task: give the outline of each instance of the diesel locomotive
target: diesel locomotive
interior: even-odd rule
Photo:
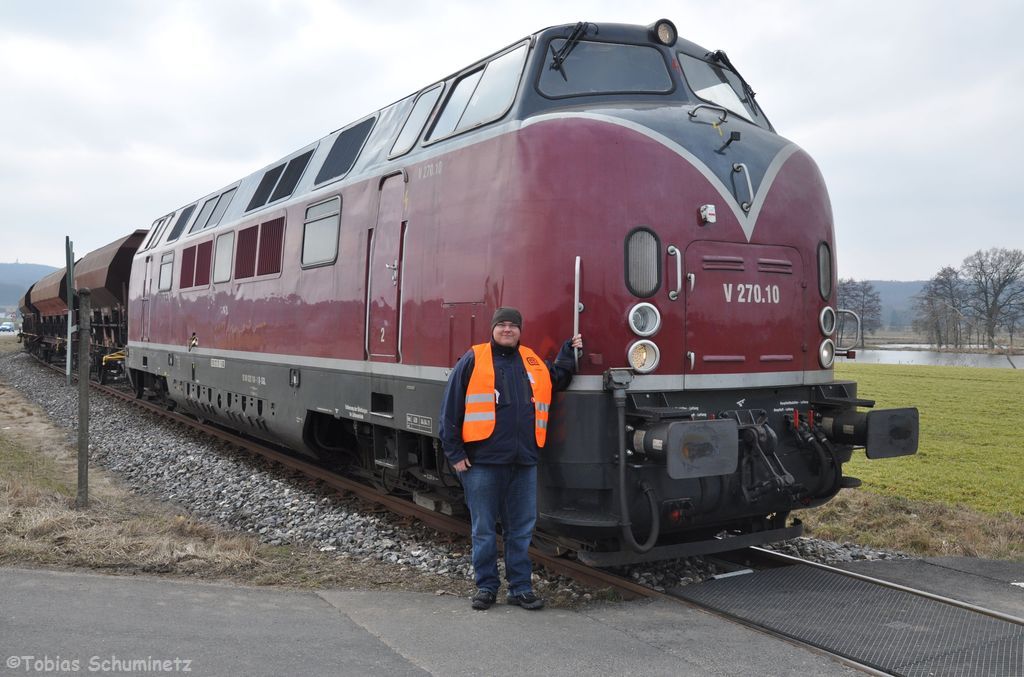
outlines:
[[[607,565],[703,553],[796,536],[802,529],[792,510],[820,505],[857,481],[841,472],[856,447],[877,459],[916,453],[917,409],[877,410],[851,383],[833,378],[837,317],[833,215],[823,178],[809,155],[777,133],[728,55],[679,38],[674,24],[663,19],[649,26],[581,22],[538,31],[241,179],[161,215],[136,245],[127,282],[127,373],[138,394],[162,397],[174,407],[275,442],[439,510],[459,510],[461,489],[438,444],[438,411],[449,370],[470,345],[489,339],[489,319],[497,306],[516,306],[524,315],[523,342],[550,359],[565,338],[580,330],[586,341],[571,388],[556,397],[538,475],[538,523],[546,546],[572,549],[584,561]]]

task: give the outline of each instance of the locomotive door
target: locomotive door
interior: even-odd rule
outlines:
[[[685,387],[700,387],[723,382],[722,376],[729,375],[738,383],[753,385],[763,382],[778,382],[784,372],[790,372],[789,380],[802,379],[806,356],[802,345],[807,342],[803,334],[805,323],[802,261],[798,250],[787,246],[759,245],[694,240],[686,249],[684,287],[686,296]]]
[[[403,172],[383,178],[379,193],[379,204],[376,224],[373,230],[367,296],[367,354],[372,361],[400,362],[400,315],[401,269],[405,228],[404,213],[406,176]]]

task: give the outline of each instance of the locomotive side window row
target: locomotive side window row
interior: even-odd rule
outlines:
[[[439,84],[419,94],[417,100],[392,148],[390,157],[394,158],[409,151],[415,143],[425,123],[433,109],[443,90],[443,86]]]
[[[195,221],[189,231],[190,234],[201,231],[206,228],[215,226],[219,224],[233,197],[238,187],[232,188],[220,195],[209,198],[203,205]],[[172,241],[177,237],[173,237],[168,240]]]
[[[291,195],[314,152],[314,148],[268,170],[262,178],[245,211],[248,212],[263,206],[269,202],[273,202]]]
[[[301,261],[302,267],[309,267],[331,263],[337,258],[341,203],[340,196],[328,200],[308,207],[306,211],[303,232],[303,243]]]
[[[444,105],[439,117],[428,137],[428,141],[439,139],[480,125],[503,116],[512,104],[515,96],[525,60],[528,45],[524,43],[487,63],[481,68],[463,76],[456,84]]]
[[[168,242],[176,241],[180,236],[194,211],[197,205],[193,204],[183,209],[168,237]]]
[[[239,280],[259,276],[274,274],[281,272],[281,256],[283,249],[284,217],[237,231],[238,249],[234,267],[235,278]],[[235,230],[220,234],[215,240],[210,240],[185,248],[181,253],[181,266],[179,274],[179,288],[183,290],[207,287],[211,282],[222,283],[230,281],[236,237]],[[162,255],[160,267],[158,291],[167,291],[171,290],[174,252],[168,252]],[[339,211],[327,216],[326,219],[338,219]],[[324,247],[330,246],[325,239],[317,246]],[[322,204],[329,206],[337,200]],[[334,251],[337,246],[335,234]],[[336,211],[339,205],[333,204]]]
[[[142,250],[147,250],[153,247],[159,240],[163,233],[167,225],[173,217],[174,213],[172,213],[161,218],[155,221],[146,240],[141,249]]]
[[[329,153],[315,179],[315,185],[319,185],[332,179],[340,177],[348,173],[358,156],[376,121],[376,117],[371,117],[341,132],[333,144]]]

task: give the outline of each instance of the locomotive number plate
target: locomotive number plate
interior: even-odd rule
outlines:
[[[781,298],[780,285],[766,284],[722,283],[725,300],[728,303],[779,304]]]

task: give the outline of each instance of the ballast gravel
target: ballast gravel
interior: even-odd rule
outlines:
[[[119,475],[126,484],[139,493],[170,501],[196,517],[251,534],[272,545],[303,544],[344,557],[386,562],[419,571],[472,581],[472,569],[468,543],[443,543],[436,532],[385,513],[378,513],[360,501],[345,497],[317,482],[189,428],[96,392],[90,398],[90,439],[91,461]],[[77,443],[77,387],[66,387],[63,376],[43,367],[24,352],[0,356],[0,378],[44,409],[54,423],[69,430],[69,442]],[[696,557],[618,568],[613,571],[660,591],[703,580],[726,571],[712,559]],[[782,552],[826,563],[907,557],[899,553],[812,539],[802,538],[769,546]],[[540,593],[556,593],[569,599],[589,600],[592,594],[566,578],[534,576]]]

